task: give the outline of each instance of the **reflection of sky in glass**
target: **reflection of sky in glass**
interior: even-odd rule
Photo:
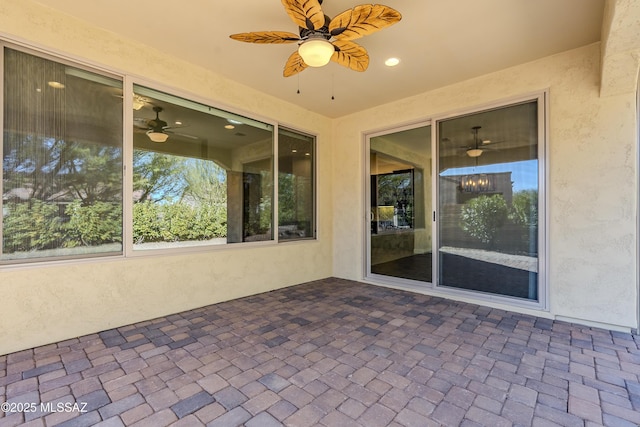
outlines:
[[[485,173],[512,172],[513,190],[515,192],[528,189],[537,189],[538,185],[538,164],[537,160],[528,160],[524,161],[467,167],[449,169],[441,173],[440,176],[463,175]]]

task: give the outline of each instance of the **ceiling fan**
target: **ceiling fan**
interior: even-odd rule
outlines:
[[[174,127],[168,125],[166,121],[160,119],[159,115],[163,110],[163,108],[155,105],[152,110],[156,113],[156,117],[152,119],[148,119],[134,118],[134,126],[138,129],[144,130],[151,141],[158,143],[165,143],[171,134],[175,134],[175,132],[168,131]],[[176,134],[178,135],[193,139],[198,139],[198,137],[184,134]]]
[[[481,128],[481,126],[475,126],[471,129],[474,135],[474,145],[471,147],[466,147],[466,153],[469,157],[476,158],[482,155],[485,150],[489,149],[484,145],[490,144],[492,140],[484,139],[479,139],[478,132]]]
[[[369,64],[369,57],[365,48],[352,41],[392,25],[401,20],[401,14],[393,8],[377,4],[363,4],[341,13],[332,19],[325,15],[321,8],[322,0],[281,0],[289,17],[299,26],[299,34],[283,31],[263,31],[234,34],[229,37],[235,40],[251,43],[268,44],[299,43],[299,48],[288,59],[285,65],[283,76],[288,77],[294,75],[309,67],[321,67],[332,61],[356,71],[365,71]]]

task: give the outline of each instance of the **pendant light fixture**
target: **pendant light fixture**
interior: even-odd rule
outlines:
[[[162,107],[154,106],[152,111],[156,112],[156,118],[149,121],[148,123],[149,129],[146,133],[150,140],[156,143],[165,143],[170,136],[163,130],[167,127],[167,123],[159,118],[159,114],[163,109]]]
[[[299,54],[307,65],[311,67],[321,67],[326,65],[330,62],[331,58],[335,51],[334,47],[323,35],[315,34],[308,37],[310,38],[301,43],[298,49]]]

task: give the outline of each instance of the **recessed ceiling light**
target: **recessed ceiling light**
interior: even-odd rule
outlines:
[[[57,89],[61,89],[65,88],[65,85],[59,82],[55,81],[49,81],[48,84],[51,87]]]
[[[392,57],[385,60],[385,65],[391,67],[398,65],[400,62],[400,60],[398,58]]]
[[[297,149],[292,149],[291,152],[293,153],[297,153]]]
[[[230,124],[226,125],[225,124],[224,128],[230,130],[234,129],[235,127],[234,125]]]
[[[175,121],[175,124],[177,125],[181,125],[184,124],[180,121]]]

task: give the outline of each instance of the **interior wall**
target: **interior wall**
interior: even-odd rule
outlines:
[[[538,313],[544,316],[622,328],[637,327],[636,246],[636,217],[637,197],[635,92],[600,98],[599,89],[600,44],[598,43],[490,74],[334,120],[333,160],[334,164],[334,273],[337,277],[359,280],[363,279],[365,229],[363,189],[364,134],[473,108],[548,89],[549,93],[548,148],[548,269],[549,311]]]
[[[331,158],[330,154],[331,120],[279,100],[147,47],[86,25],[82,22],[43,7],[29,0],[3,0],[0,5],[0,36],[65,55],[134,76],[144,76],[146,81],[156,82],[167,90],[175,89],[209,100],[216,106],[251,116],[259,115],[287,126],[317,135],[317,178],[318,240],[254,246],[237,245],[189,254],[153,255],[124,258],[51,263],[38,266],[0,267],[0,311],[3,323],[0,332],[0,355],[19,350],[96,332],[205,305],[332,276],[332,239]]]

